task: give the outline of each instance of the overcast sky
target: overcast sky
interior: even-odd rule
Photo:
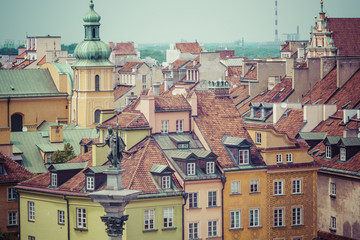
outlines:
[[[100,38],[106,42],[113,41],[117,42],[126,41],[134,41],[138,43],[159,43],[178,42],[182,39],[189,41],[196,40],[201,43],[214,42],[231,42],[244,38],[245,42],[258,42],[274,40],[275,0],[154,0],[94,0],[95,10],[101,17]],[[67,44],[81,42],[84,36],[83,22],[82,18],[89,11],[89,0],[0,0],[0,41],[1,45],[8,39],[15,40],[15,44],[25,40],[27,34],[31,36],[43,36],[48,34],[62,37],[62,43]],[[284,39],[283,33],[295,33],[298,24],[300,28],[300,39],[309,39],[310,26],[314,23],[314,17],[320,11],[320,0],[278,0],[279,38]],[[329,17],[360,17],[360,0],[324,0],[324,8]]]

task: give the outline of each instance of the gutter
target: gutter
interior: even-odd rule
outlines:
[[[21,220],[20,213],[20,196],[18,192],[16,191],[18,195],[18,211],[17,215],[18,223],[18,232],[19,230],[18,234],[18,238],[21,239],[21,230],[20,232],[21,227],[20,220]]]
[[[64,194],[63,199],[66,200],[67,208],[67,239],[70,240],[70,224],[69,209],[69,201],[66,197],[66,194],[65,196]]]
[[[183,189],[185,194],[184,196],[184,200],[185,200],[183,204],[182,205],[182,239],[185,239],[184,234],[185,234],[185,230],[184,221],[185,223],[184,216],[184,212],[186,203],[188,196],[188,195],[185,190],[186,182],[185,180],[184,182],[184,189]]]

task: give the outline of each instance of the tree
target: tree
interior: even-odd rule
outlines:
[[[76,157],[75,153],[74,152],[73,148],[70,143],[65,143],[64,146],[64,151],[60,151],[58,150],[51,155],[51,163],[65,163],[72,159]]]

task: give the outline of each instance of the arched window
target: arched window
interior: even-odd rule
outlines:
[[[92,37],[95,38],[96,36],[96,31],[94,27],[92,30]]]
[[[100,110],[98,109],[99,110],[95,110],[94,115],[94,123],[99,123],[100,121]]]
[[[95,91],[100,91],[99,86],[99,75],[96,75],[95,78]]]
[[[13,132],[17,132],[22,131],[23,125],[23,119],[22,115],[18,114],[13,114],[11,117],[11,131]]]

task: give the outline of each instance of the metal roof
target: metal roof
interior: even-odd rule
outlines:
[[[58,171],[64,170],[81,169],[85,168],[87,164],[87,162],[77,162],[75,163],[65,163],[53,164],[48,168],[53,168]]]
[[[355,137],[347,138],[343,138],[342,136],[341,140],[343,144],[343,145],[348,146],[360,146],[360,138]]]
[[[327,136],[326,138],[330,145],[334,145],[338,143],[341,137],[342,136]]]
[[[224,135],[224,136],[222,140],[223,144],[228,146],[232,146],[237,147],[235,146],[245,145],[250,146],[252,145],[247,139],[238,137],[233,137],[228,135]]]
[[[198,148],[203,149],[203,147],[199,141],[194,139],[193,138],[191,134],[185,133],[181,133],[183,134],[160,134],[154,135],[154,138],[161,148],[165,150],[166,149],[177,149],[177,145],[175,145],[173,141],[169,138],[173,138],[176,142],[176,140],[174,139],[181,140],[181,142],[189,142],[189,147],[190,149],[194,148]]]
[[[325,139],[325,138],[327,134],[327,132],[299,132],[299,136],[303,139],[306,140],[321,140]]]
[[[159,173],[159,174],[166,170],[168,167],[167,165],[153,164],[150,170],[150,172],[155,173]]]
[[[37,144],[35,145],[39,148],[38,149],[45,153],[49,153],[57,151],[57,150],[62,151],[64,150],[64,144],[62,143],[50,143],[51,142],[47,143]]]
[[[101,173],[110,168],[109,167],[108,165],[107,165],[103,165],[105,166],[97,166],[89,167],[88,170],[89,168],[92,172],[97,173]]]

